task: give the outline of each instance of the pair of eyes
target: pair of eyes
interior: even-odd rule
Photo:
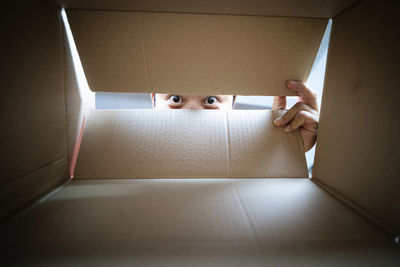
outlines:
[[[216,105],[221,102],[218,98],[219,97],[213,96],[206,96],[202,101],[204,105]],[[183,99],[181,96],[177,95],[172,95],[168,97],[168,102],[173,105],[178,105],[183,103]]]

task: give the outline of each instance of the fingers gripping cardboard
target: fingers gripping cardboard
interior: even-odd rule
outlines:
[[[233,111],[185,110],[94,110],[88,116],[82,142],[75,175],[78,179],[91,178],[204,178],[227,177],[233,178],[248,177],[308,177],[304,153],[301,138],[298,132],[286,133],[280,128],[273,126],[273,119],[278,116],[278,111]]]

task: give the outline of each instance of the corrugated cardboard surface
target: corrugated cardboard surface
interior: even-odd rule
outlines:
[[[72,30],[91,90],[96,91],[178,93],[265,95],[292,95],[295,94],[284,86],[287,79],[307,80],[310,71],[327,23],[327,19],[295,18],[192,14],[133,12],[97,11],[68,10],[68,15]]]
[[[313,176],[349,199],[383,222],[396,234],[400,234],[400,196],[398,192],[400,185],[399,173],[400,143],[398,111],[400,96],[399,89],[400,79],[398,63],[400,59],[400,39],[398,33],[400,26],[399,20],[400,6],[398,2],[388,0],[378,5],[376,1],[366,1],[337,17],[333,24],[330,49],[328,58],[326,78],[318,137],[315,166]]]
[[[299,132],[285,133],[281,127],[274,127],[273,120],[278,117],[281,111],[258,110],[258,111],[238,111],[233,111],[227,112],[228,119],[229,157],[231,177],[308,177],[308,173],[306,163],[303,145]]]
[[[0,157],[1,176],[0,177],[1,204],[0,219],[15,208],[23,206],[31,199],[46,192],[49,185],[54,186],[66,180],[66,155],[65,118],[61,37],[61,23],[58,9],[48,6],[41,1],[21,1],[15,4],[9,3],[1,29],[1,50],[3,55],[0,65],[1,94],[0,115],[1,125],[0,138],[1,142]],[[50,184],[43,184],[50,180]]]
[[[1,229],[1,251],[5,253],[2,261],[8,265],[19,264],[46,265],[63,264],[76,266],[141,264],[169,266],[230,266],[234,265],[249,266],[281,265],[368,266],[396,266],[400,260],[399,250],[389,237],[341,204],[307,179],[224,179],[114,180],[77,180]]]
[[[88,117],[77,163],[76,178],[165,178],[244,177],[308,177],[307,170],[301,137],[298,132],[285,133],[282,128],[274,127],[272,120],[278,116],[280,111],[238,111],[184,110],[92,110]]]
[[[279,16],[306,17],[327,18],[332,17],[336,12],[355,1],[351,0],[326,0],[328,1],[312,0],[301,1],[295,0],[204,0],[200,1],[196,0],[171,0],[167,1],[161,0],[134,0],[136,1],[118,0],[109,1],[107,0],[53,0],[63,7],[69,8],[88,9],[113,10],[147,11],[160,12],[202,13],[244,15],[256,15]]]

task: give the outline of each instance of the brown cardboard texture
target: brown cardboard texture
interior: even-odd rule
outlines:
[[[378,4],[368,1],[342,13],[333,24],[323,100],[313,176],[317,179],[343,195],[381,223],[393,233],[400,234],[400,196],[398,192],[400,185],[400,134],[400,129],[397,116],[400,96],[398,88],[400,81],[398,62],[400,58],[400,38],[398,37],[400,5],[397,1],[395,5]],[[375,109],[379,107],[379,112]]]
[[[307,80],[327,23],[327,19],[265,17],[221,15],[134,12],[95,11],[69,10],[68,15],[74,37],[91,90],[96,91],[173,93],[188,94],[229,94],[252,95],[292,95],[295,94],[284,86],[287,79]]]
[[[99,110],[92,110],[88,117],[77,164],[76,178],[204,178],[223,177],[227,178],[254,177],[309,177],[304,154],[302,141],[298,131],[287,134],[280,128],[273,126],[273,120],[282,112],[278,111],[249,111],[179,110],[125,110],[121,111]]]
[[[9,10],[0,20],[2,26],[0,48],[3,54],[0,66],[1,91],[0,104],[1,132],[0,137],[1,142],[0,157],[0,219],[24,207],[34,199],[46,193],[53,188],[67,181],[67,168],[65,125],[66,121],[64,104],[63,65],[61,35],[61,23],[59,13],[56,9],[50,9],[43,2],[24,1],[24,9],[20,9],[19,3],[10,3]]]
[[[400,77],[397,65],[400,60],[399,21],[400,3],[396,1],[291,1],[224,1],[159,1],[38,1],[10,2],[0,19],[5,59],[1,61],[2,98],[1,165],[0,194],[1,206],[0,247],[2,263],[7,266],[46,265],[96,266],[100,265],[199,266],[293,266],[400,266],[400,247],[392,241],[400,234],[399,164],[400,130],[397,121]],[[326,80],[322,105],[313,179],[289,177],[307,177],[299,133],[287,135],[271,124],[276,112],[266,111],[130,111],[94,110],[86,114],[94,99],[85,98],[77,79],[61,24],[60,8],[55,2],[65,4],[86,74],[93,91],[169,92],[186,93],[288,95],[282,84],[288,78],[306,79],[328,18],[333,18],[332,39],[329,49]],[[51,192],[66,179],[85,115],[87,121],[77,165],[76,179]],[[44,192],[49,195],[35,202]]]
[[[341,10],[352,4],[356,0],[326,0],[322,2],[319,0],[308,0],[304,1],[294,0],[282,0],[278,1],[274,0],[207,0],[200,1],[190,0],[185,1],[179,0],[171,0],[167,1],[163,0],[137,0],[133,1],[121,0],[115,0],[111,1],[105,0],[52,0],[62,7],[66,7],[72,9],[101,10],[122,11],[142,11],[176,13],[220,14],[241,15],[290,17],[321,18],[330,18]]]
[[[5,263],[24,264],[40,259],[41,264],[53,265],[62,257],[64,263],[82,266],[93,266],[111,259],[113,264],[118,265],[193,266],[230,266],[234,263],[246,266],[263,266],[267,263],[275,265],[331,265],[350,266],[355,263],[368,266],[379,264],[394,266],[400,261],[398,250],[385,234],[307,179],[144,179],[106,179],[102,180],[77,180],[50,197],[47,201],[23,215],[0,231],[2,240],[11,240],[0,245],[3,252],[8,252]],[[14,251],[19,251],[19,257],[12,256]],[[30,241],[26,242],[27,235]]]

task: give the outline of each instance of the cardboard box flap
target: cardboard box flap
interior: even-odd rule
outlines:
[[[69,10],[67,14],[90,88],[94,91],[173,93],[186,94],[230,94],[253,95],[295,95],[283,85],[287,79],[307,80],[311,68],[327,24],[327,19],[270,17],[193,14],[99,11]]]
[[[282,128],[274,127],[272,121],[277,116],[279,111],[235,111],[183,110],[93,110],[88,116],[83,137],[75,174],[77,178],[205,178],[220,177],[308,177],[308,173],[301,138],[298,132],[286,134]]]
[[[49,6],[42,1],[14,1],[5,3],[2,7],[5,11],[0,19],[1,37],[0,49],[3,55],[0,65],[1,92],[0,103],[1,139],[0,162],[0,220],[8,216],[43,194],[53,187],[67,180],[66,161],[65,111],[63,65],[63,59],[61,51],[61,21],[59,15],[59,10]]]
[[[61,6],[65,8],[84,9],[136,11],[167,12],[214,14],[251,15],[271,16],[292,17],[303,17],[330,18],[339,11],[351,4],[354,0],[305,0],[300,1],[296,0],[206,0],[167,0],[137,0],[133,1],[119,0],[53,0]]]
[[[398,115],[400,92],[398,88],[400,83],[399,67],[400,57],[399,19],[400,5],[398,1],[364,1],[334,19],[327,65],[327,69],[317,145],[315,166],[313,176],[344,196],[351,202],[379,221],[395,235],[400,235],[400,195],[398,191],[400,184],[399,174],[400,170],[400,129]]]

